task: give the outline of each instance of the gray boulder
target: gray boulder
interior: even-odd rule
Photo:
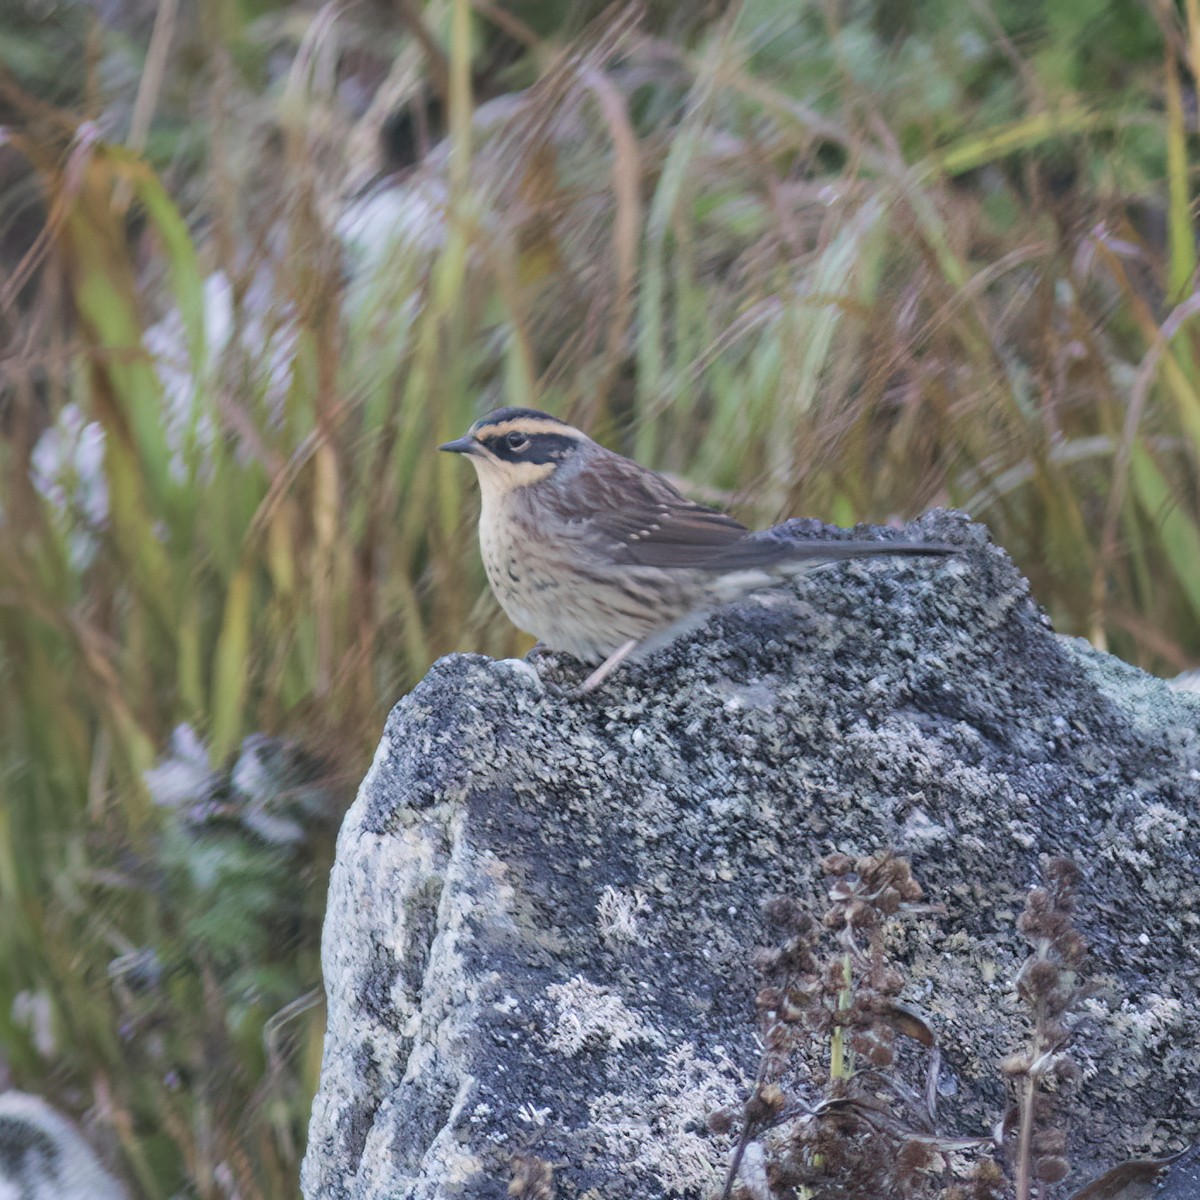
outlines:
[[[530,663],[451,655],[393,709],[373,764],[339,835],[323,944],[329,1022],[302,1183],[308,1200],[545,1197],[705,1200],[719,1193],[733,1138],[706,1130],[708,1112],[741,1101],[758,1065],[752,949],[765,940],[761,903],[784,893],[821,907],[820,855],[896,847],[946,914],[909,920],[892,950],[909,978],[903,999],[919,1007],[939,1043],[945,1132],[986,1135],[1005,1111],[999,1059],[1022,1044],[1026,1028],[1012,981],[1028,950],[1014,923],[1047,855],[1068,855],[1083,869],[1078,922],[1091,947],[1091,995],[1080,1007],[1071,1051],[1083,1079],[1060,1103],[1069,1120],[1072,1180],[1091,1178],[1127,1156],[1180,1149],[1200,1126],[1197,983],[1200,972],[1200,700],[1050,629],[1009,559],[963,516],[933,512],[898,536],[955,541],[964,551],[952,559],[867,560],[832,567],[714,614],[697,631],[578,700],[563,691],[583,676],[577,663],[545,653]],[[762,536],[892,536],[892,531],[833,532],[811,522],[791,522]],[[762,1173],[753,1147],[746,1174]]]

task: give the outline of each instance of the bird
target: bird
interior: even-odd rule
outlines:
[[[551,649],[564,651],[588,665],[599,664],[578,689],[583,695],[594,690],[623,662],[669,643],[714,609],[818,565],[878,555],[947,555],[958,548],[934,542],[776,541],[758,538],[728,514],[689,500],[664,477],[603,446],[561,419],[531,408],[507,407],[494,410],[474,422],[463,436],[440,446],[439,450],[468,457],[478,476],[482,502],[478,528],[481,553],[491,589],[509,619]]]

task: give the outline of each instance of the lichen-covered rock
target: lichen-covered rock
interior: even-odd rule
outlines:
[[[833,567],[715,614],[696,632],[579,700],[563,693],[582,673],[568,658],[545,654],[532,663],[451,656],[393,710],[375,760],[340,834],[323,942],[330,1019],[303,1180],[307,1198],[504,1198],[512,1178],[544,1180],[522,1194],[601,1199],[709,1198],[720,1190],[731,1139],[706,1132],[705,1114],[742,1096],[758,1065],[750,952],[763,938],[760,903],[782,892],[819,903],[819,856],[896,846],[946,913],[907,921],[893,948],[942,1051],[942,1119],[955,1134],[986,1134],[1003,1113],[1005,1092],[997,1064],[1026,1034],[1012,979],[1027,950],[1014,921],[1046,855],[1069,855],[1083,868],[1078,921],[1092,948],[1090,996],[1072,1047],[1084,1081],[1068,1097],[1073,1171],[1086,1179],[1130,1154],[1175,1150],[1196,1136],[1200,1103],[1197,990],[1200,973],[1200,700],[1050,630],[1008,559],[962,517],[937,512],[904,532],[963,545],[955,559],[870,560]],[[821,527],[795,521],[763,536],[813,535]]]

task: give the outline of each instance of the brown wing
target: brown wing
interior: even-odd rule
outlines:
[[[681,568],[710,566],[747,538],[748,529],[726,514],[689,501],[664,478],[619,455],[608,452],[593,456],[570,478],[568,513],[565,499],[560,513],[571,524],[586,524],[588,536],[601,540],[617,562],[633,565]]]
[[[619,455],[596,447],[570,478],[557,506],[559,518],[569,525],[586,526],[586,538],[602,544],[617,564],[666,568],[692,568],[726,571],[828,562],[887,555],[946,555],[958,552],[953,545],[880,540],[786,540],[752,536],[745,526],[725,514],[688,500],[664,478]]]

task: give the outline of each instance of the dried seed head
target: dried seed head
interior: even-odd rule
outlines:
[[[907,902],[918,902],[924,897],[924,890],[912,875],[910,863],[903,859],[896,859],[896,872],[892,881],[893,885],[899,892],[903,900]]]
[[[753,1127],[770,1120],[786,1106],[786,1096],[777,1085],[769,1084],[759,1088],[745,1103],[744,1108],[745,1120]]]
[[[1069,1040],[1069,1032],[1063,1024],[1053,1020],[1044,1020],[1041,1027],[1041,1034],[1044,1044],[1051,1046],[1061,1046]],[[1055,992],[1048,998],[1047,1007],[1055,1011],[1062,1011],[1060,1004],[1065,998],[1063,993]]]
[[[819,860],[819,867],[825,875],[841,875],[850,872],[854,866],[854,860],[842,853],[836,852],[830,854]]]
[[[771,1083],[759,1088],[759,1098],[773,1116],[778,1114],[786,1107],[787,1099],[786,1094],[777,1084]]]
[[[755,998],[756,1007],[761,1011],[772,1011],[778,1009],[783,999],[783,993],[781,989],[774,987],[767,987],[759,990]]]
[[[781,969],[796,973],[809,973],[815,969],[815,959],[811,947],[811,939],[791,938],[780,949],[781,954],[780,963]]]
[[[862,889],[854,876],[847,876],[836,879],[827,890],[828,897],[835,904],[844,903],[859,895]]]
[[[753,952],[751,961],[755,970],[762,974],[767,975],[775,973],[780,967],[783,957],[783,953],[780,949],[772,947],[758,947]]]
[[[972,1189],[973,1200],[998,1200],[1002,1196],[1006,1181],[1003,1172],[997,1163],[990,1157],[983,1157],[977,1161],[973,1172]]]
[[[1082,879],[1082,871],[1074,861],[1061,857],[1056,857],[1049,860],[1044,869],[1044,874],[1047,880],[1061,892],[1066,899],[1078,886]]]
[[[1087,944],[1078,931],[1071,927],[1062,932],[1054,941],[1054,947],[1068,966],[1074,967],[1080,965],[1086,956]]]
[[[925,1171],[935,1167],[938,1163],[938,1155],[928,1143],[911,1139],[901,1147],[897,1155],[897,1162],[908,1172]]]
[[[780,1060],[781,1065],[794,1048],[790,1025],[780,1020],[772,1020],[762,1035],[764,1047],[768,1054],[774,1056]]]
[[[1058,1156],[1044,1156],[1035,1160],[1034,1169],[1034,1176],[1042,1182],[1053,1183],[1061,1181],[1069,1173],[1069,1163],[1065,1158]]]
[[[797,1023],[803,1020],[809,1010],[811,1003],[811,998],[794,988],[786,992],[777,1010],[779,1019],[787,1023]]]
[[[845,986],[845,972],[842,956],[829,959],[824,965],[824,972],[823,987],[827,995],[838,995]]]
[[[725,1135],[732,1131],[734,1124],[734,1116],[728,1109],[722,1108],[716,1110],[708,1115],[706,1122],[709,1132],[715,1135]]]
[[[1032,1062],[1027,1053],[1015,1053],[1007,1056],[1001,1060],[1000,1067],[1001,1073],[1008,1077],[1022,1076],[1028,1074]]]
[[[1040,958],[1027,964],[1027,969],[1022,970],[1018,980],[1018,986],[1026,991],[1028,995],[1040,999],[1046,998],[1058,984],[1060,976],[1060,968],[1055,964]]]
[[[803,908],[795,898],[789,896],[782,895],[768,898],[763,905],[764,914],[768,920],[791,932],[806,915]]]

